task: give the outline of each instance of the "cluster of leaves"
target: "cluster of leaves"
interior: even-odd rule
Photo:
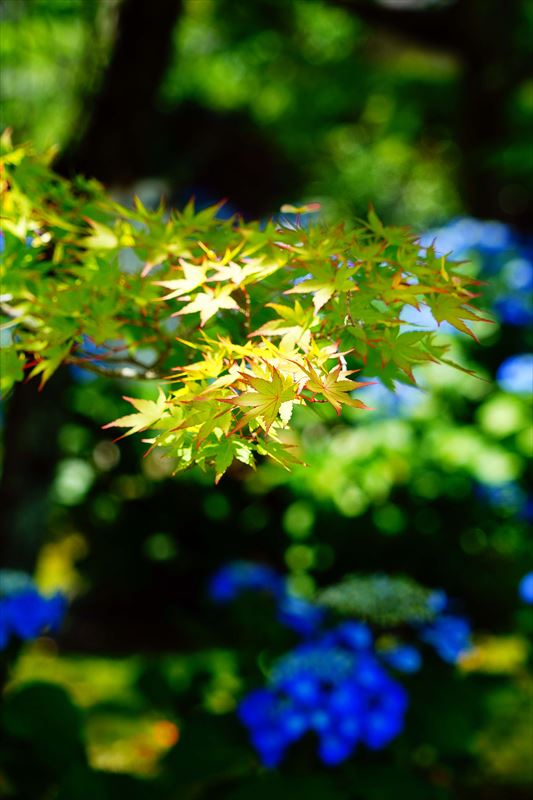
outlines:
[[[127,398],[136,411],[109,424],[132,432],[149,431],[148,442],[174,461],[176,471],[194,464],[214,469],[217,481],[235,459],[253,466],[255,455],[267,455],[286,467],[297,462],[288,430],[294,405],[328,404],[339,414],[343,407],[367,408],[351,394],[365,384],[349,377],[362,368],[392,388],[395,381],[414,382],[413,368],[424,363],[451,363],[434,333],[423,330],[402,332],[400,315],[405,306],[428,306],[436,320],[471,334],[467,321],[481,318],[471,304],[476,283],[431,246],[422,248],[414,235],[404,228],[385,227],[372,210],[366,223],[329,225],[319,220],[302,225],[301,214],[310,208],[283,207],[286,216],[261,222],[218,218],[220,205],[196,212],[192,202],[183,211],[147,210],[138,199],[133,209],[116,203],[95,181],[61,179],[28,147],[13,148],[4,137],[2,163],[4,257],[1,314],[10,338],[4,352],[3,389],[25,376],[39,376],[44,384],[61,364],[73,364],[114,378],[142,378],[159,382],[158,399]]]

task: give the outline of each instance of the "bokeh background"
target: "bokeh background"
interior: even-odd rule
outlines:
[[[533,706],[530,641],[533,619],[517,592],[520,579],[533,565],[530,525],[533,512],[526,474],[531,450],[531,361],[515,359],[531,351],[533,263],[533,4],[524,0],[307,0],[156,0],[0,0],[2,125],[39,148],[57,147],[56,167],[62,174],[95,176],[123,201],[138,193],[148,205],[163,195],[177,207],[193,195],[201,206],[226,197],[228,209],[253,217],[275,214],[282,204],[320,201],[325,217],[362,217],[371,202],[387,222],[406,224],[460,258],[469,258],[486,285],[483,302],[496,321],[477,330],[481,344],[448,334],[454,352],[484,380],[443,370],[423,372],[422,389],[403,389],[396,397],[378,386],[367,389],[376,412],[301,423],[307,467],[288,474],[265,462],[256,472],[236,468],[217,488],[195,471],[173,479],[157,457],[143,458],[143,445],[129,439],[117,445],[100,426],[123,413],[122,395],[133,387],[75,371],[57,373],[41,394],[33,384],[20,386],[4,404],[1,495],[3,566],[32,573],[43,590],[63,589],[72,601],[62,635],[25,645],[8,682],[2,724],[7,745],[0,761],[0,788],[13,798],[80,800],[87,798],[245,798],[250,797],[373,798],[527,798],[532,788]],[[351,572],[403,574],[458,598],[476,630],[476,648],[455,673],[433,663],[409,683],[412,711],[400,743],[376,756],[362,753],[333,773],[306,755],[275,774],[259,772],[233,710],[265,654],[290,646],[290,638],[249,603],[234,612],[209,605],[205,580],[222,564],[237,557],[265,561],[288,574],[294,588],[307,597]]]

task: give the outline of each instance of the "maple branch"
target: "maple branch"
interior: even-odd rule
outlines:
[[[94,362],[72,356],[65,358],[65,363],[82,368],[99,376],[110,378],[133,380],[160,380],[164,378],[162,374],[152,368],[144,369],[140,369],[135,362],[133,366],[127,365],[122,367],[108,368]]]

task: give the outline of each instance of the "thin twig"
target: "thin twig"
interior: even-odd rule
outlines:
[[[65,363],[82,368],[95,374],[103,377],[110,378],[133,380],[162,380],[165,376],[152,369],[147,369],[141,370],[134,366],[126,366],[119,368],[107,368],[96,363],[72,356],[65,358]]]

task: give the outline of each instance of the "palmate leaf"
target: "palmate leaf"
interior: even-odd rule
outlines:
[[[36,362],[29,374],[30,379],[31,378],[41,375],[41,388],[59,368],[71,350],[71,344],[68,343],[49,347],[45,354],[37,356]]]
[[[491,320],[483,317],[476,312],[476,310],[466,305],[462,299],[452,296],[440,295],[428,300],[433,315],[438,323],[447,322],[457,329],[478,341],[477,337],[473,332],[466,324],[464,320],[479,322],[491,322]]]
[[[357,284],[354,281],[354,271],[351,266],[347,265],[337,266],[333,263],[328,270],[319,270],[323,273],[318,277],[305,280],[285,292],[286,295],[295,294],[313,294],[313,303],[316,314],[336,293],[341,293],[358,290]]]
[[[319,322],[312,309],[304,310],[300,302],[296,301],[293,307],[275,303],[268,303],[267,307],[272,309],[279,315],[277,319],[267,322],[248,336],[282,337],[282,348],[289,350],[299,343],[307,347],[311,342],[311,330],[317,326]]]
[[[167,301],[174,298],[178,298],[188,294],[193,290],[205,283],[207,270],[204,265],[198,265],[190,264],[183,259],[180,259],[181,270],[183,274],[183,278],[167,281],[154,281],[154,285],[161,286],[171,291],[160,299]]]
[[[15,383],[22,380],[24,376],[24,366],[25,360],[23,354],[18,354],[14,349],[0,348],[0,397],[3,398],[10,392]]]
[[[217,450],[215,460],[215,483],[218,483],[235,459],[248,466],[255,467],[253,452],[253,447],[247,442],[237,437],[232,436],[223,440]]]
[[[201,325],[204,326],[209,319],[222,309],[241,310],[238,304],[231,295],[232,287],[224,287],[213,289],[206,287],[204,291],[195,295],[193,299],[185,306],[172,316],[177,316],[195,313],[200,313]]]
[[[143,431],[158,425],[165,411],[166,399],[164,392],[159,388],[158,397],[157,401],[124,397],[138,412],[117,419],[103,426],[104,430],[112,427],[129,428],[130,430],[118,439]]]
[[[246,373],[241,373],[242,379],[247,389],[237,396],[232,398],[221,398],[221,402],[226,403],[246,411],[233,430],[233,434],[255,419],[262,418],[267,434],[272,425],[276,420],[283,404],[293,401],[296,397],[296,388],[293,381],[290,377],[284,376],[272,364],[266,364],[268,377],[264,378],[251,376]]]
[[[379,343],[379,350],[382,363],[384,367],[391,361],[414,382],[413,367],[424,362],[433,362],[437,361],[436,357],[426,350],[417,346],[428,341],[427,332],[419,331],[412,331],[400,333],[398,329],[390,329],[385,331]]]
[[[309,363],[301,368],[309,378],[304,387],[315,396],[320,395],[340,414],[343,405],[364,409],[368,408],[362,401],[352,398],[349,393],[355,390],[371,384],[373,382],[359,382],[348,380],[346,376],[355,371],[345,371],[340,364],[328,372],[317,372]]]

